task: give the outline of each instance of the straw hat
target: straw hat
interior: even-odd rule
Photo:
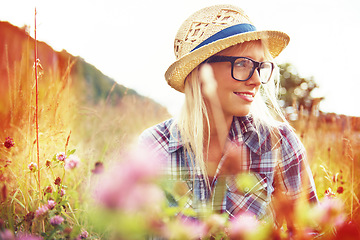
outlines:
[[[180,92],[184,92],[184,85],[185,79],[190,72],[206,59],[215,54],[231,46],[248,41],[262,39],[265,44],[274,58],[279,55],[282,50],[286,47],[290,39],[288,35],[279,31],[257,31],[247,16],[242,9],[231,5],[217,5],[205,8],[196,12],[187,19],[181,26],[176,35],[174,45],[174,49],[176,61],[166,70],[165,77],[169,85]]]

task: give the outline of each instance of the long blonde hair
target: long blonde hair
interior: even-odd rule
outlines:
[[[198,169],[200,169],[202,174],[207,176],[204,152],[204,146],[209,142],[210,134],[204,131],[209,131],[209,115],[207,107],[205,103],[201,87],[201,82],[199,74],[200,65],[187,76],[185,84],[185,102],[181,111],[177,119],[174,123],[177,124],[185,149],[189,154],[191,158],[191,163]],[[261,85],[260,90],[251,106],[250,113],[252,115],[256,129],[265,128],[273,135],[278,136],[277,128],[281,122],[282,123],[288,124],[282,112],[277,100],[279,89],[279,70],[275,63],[275,68],[271,80],[266,84]],[[260,43],[264,48],[266,60],[273,61],[271,55],[264,44],[259,40],[239,44],[232,47],[240,47],[244,49]],[[204,139],[207,135],[208,139]]]

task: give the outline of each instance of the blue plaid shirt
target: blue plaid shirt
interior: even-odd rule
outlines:
[[[277,149],[272,143],[269,132],[264,128],[256,129],[251,117],[234,117],[229,134],[228,139],[243,149],[241,153],[246,160],[245,172],[252,175],[258,181],[251,187],[240,190],[237,176],[227,176],[223,178],[215,178],[209,186],[200,170],[190,162],[189,153],[184,152],[184,144],[176,126],[173,119],[168,120],[146,130],[142,133],[139,139],[140,146],[150,149],[165,163],[165,173],[169,180],[185,182],[188,189],[186,194],[189,200],[187,206],[196,211],[202,207],[211,205],[214,210],[228,213],[230,218],[240,213],[249,212],[255,214],[259,219],[272,213],[270,205],[275,185],[279,187],[290,199],[297,199],[304,193],[311,202],[317,202],[316,190],[310,169],[306,161],[305,149],[295,133],[285,124],[279,127],[280,136]]]

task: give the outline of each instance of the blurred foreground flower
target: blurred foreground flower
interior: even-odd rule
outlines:
[[[230,220],[229,233],[230,239],[252,239],[252,234],[256,233],[257,232],[260,225],[259,221],[258,221],[254,215],[248,214],[243,214],[239,215],[235,218]]]
[[[91,170],[92,172],[92,173],[96,174],[100,174],[104,171],[104,167],[102,162],[96,162],[95,164],[95,168]]]
[[[314,217],[320,225],[321,227],[325,229],[329,227],[336,227],[340,226],[345,222],[346,218],[344,211],[344,203],[339,199],[335,198],[331,198],[325,197],[320,203],[319,205],[315,207],[313,212],[314,216]]]
[[[76,168],[80,162],[80,160],[78,156],[73,154],[72,154],[68,156],[69,157],[65,159],[65,170],[70,170]]]
[[[164,199],[163,191],[155,184],[156,181],[160,175],[161,170],[161,166],[157,160],[148,158],[149,155],[137,153],[134,152],[127,155],[123,160],[112,167],[110,171],[103,175],[95,189],[94,194],[95,199],[101,204],[112,209],[119,209],[128,212],[133,212],[146,209],[154,209],[155,206],[160,206]]]
[[[200,239],[206,236],[208,232],[208,228],[206,224],[196,219],[192,218],[184,217],[180,216],[178,217],[177,217],[176,221],[169,222],[166,227],[166,228],[163,229],[162,236],[169,239]]]
[[[4,145],[5,147],[9,149],[9,148],[14,147],[15,143],[13,140],[13,138],[9,137],[8,136],[5,140]]]
[[[12,231],[8,229],[3,229],[5,230],[0,231],[0,239],[5,240],[14,240],[15,238],[15,237]]]
[[[21,233],[17,236],[16,240],[43,240],[43,238],[29,234],[25,233]]]

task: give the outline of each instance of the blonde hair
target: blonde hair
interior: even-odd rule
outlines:
[[[207,142],[209,142],[210,135],[205,133],[206,129],[209,129],[209,121],[208,110],[203,97],[201,89],[201,84],[199,74],[199,67],[197,67],[187,77],[185,85],[185,102],[181,112],[176,122],[185,148],[185,152],[189,154],[193,168],[200,172],[206,176],[206,168],[204,156],[204,135],[208,136]],[[193,175],[197,172],[193,171]]]
[[[209,143],[210,134],[204,131],[209,131],[209,115],[207,107],[205,103],[201,87],[201,82],[199,74],[199,70],[200,66],[198,66],[187,76],[185,83],[185,102],[181,111],[177,119],[174,123],[176,123],[180,133],[186,152],[188,152],[192,163],[196,170],[200,170],[203,175],[207,176],[204,152],[204,143]],[[271,80],[266,84],[260,86],[259,94],[257,94],[254,101],[251,106],[250,113],[253,118],[256,129],[265,128],[274,136],[278,136],[278,128],[279,124],[288,124],[282,112],[277,100],[280,85],[279,76],[279,69],[275,63],[275,68]],[[231,48],[235,48],[239,47],[244,50],[256,44],[261,44],[264,50],[266,60],[273,61],[271,55],[261,40],[256,40],[239,44],[224,50],[225,51]],[[207,135],[208,139],[204,139]]]

